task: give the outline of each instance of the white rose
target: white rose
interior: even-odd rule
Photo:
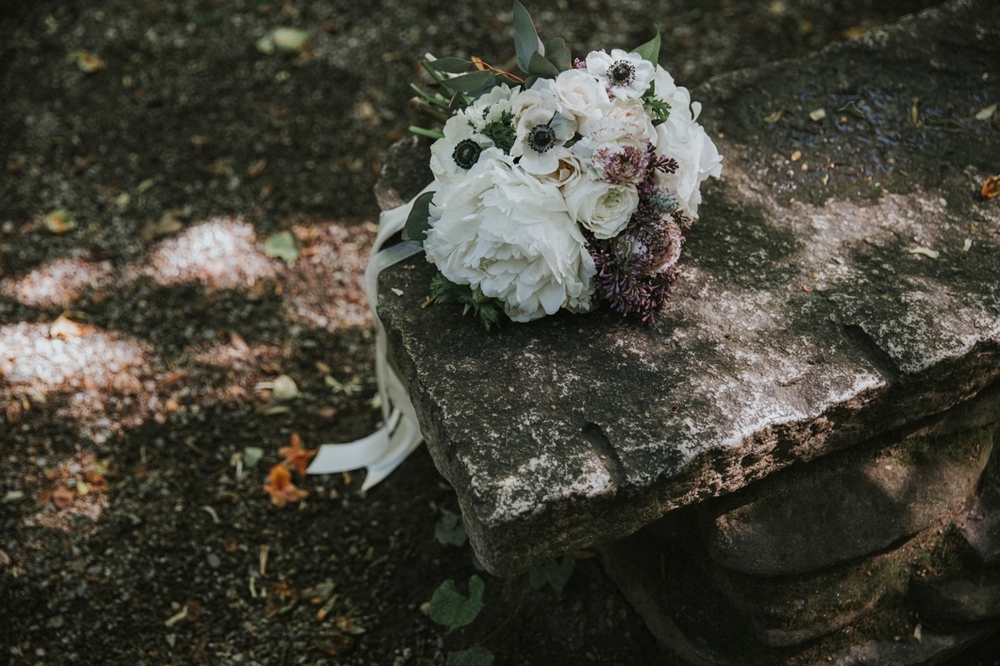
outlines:
[[[615,237],[624,230],[639,203],[639,195],[634,184],[617,185],[595,178],[578,180],[574,187],[565,189],[564,194],[569,213],[579,224],[592,232],[599,239],[607,239]]]
[[[465,179],[437,191],[430,208],[432,225],[423,244],[427,258],[438,266],[444,276],[453,282],[477,287],[487,296],[503,300],[508,317],[517,322],[530,321],[565,308],[575,311],[590,310],[591,280],[597,270],[585,246],[585,238],[569,215],[561,193],[554,185],[543,183],[513,165],[508,159],[481,163],[473,168]]]
[[[579,126],[579,133],[585,135],[590,133],[592,125],[603,117],[611,105],[611,100],[603,83],[585,70],[577,69],[570,69],[559,74],[554,81],[554,94],[556,99],[563,108],[574,116]]]

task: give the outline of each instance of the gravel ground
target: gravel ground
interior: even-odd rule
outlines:
[[[469,547],[442,545],[434,527],[459,508],[423,449],[377,489],[360,492],[361,473],[293,479],[310,495],[279,509],[262,487],[295,433],[308,450],[328,441],[351,441],[378,425],[372,374],[373,340],[360,282],[378,211],[372,191],[383,151],[412,124],[427,124],[407,106],[422,54],[473,55],[503,64],[512,54],[511,12],[506,1],[473,4],[250,0],[0,1],[0,646],[0,664],[258,663],[263,664],[444,664],[447,653],[481,645],[501,664],[669,664],[589,553],[577,553],[576,569],[563,590],[533,588],[527,575],[506,581],[486,575],[485,610],[473,624],[449,634],[426,618],[423,605],[446,578],[467,581],[477,570]],[[661,62],[689,87],[721,72],[802,54],[934,3],[924,0],[608,2],[560,2],[530,5],[542,37],[563,36],[577,51],[642,44],[657,25],[664,38]],[[268,52],[263,39],[282,26],[305,30],[309,42],[293,53]],[[284,231],[292,235],[301,256],[289,264],[271,255],[264,242]],[[301,394],[285,402],[257,384],[291,376]],[[252,466],[246,447],[262,448],[264,458]],[[986,651],[961,663],[997,663]]]

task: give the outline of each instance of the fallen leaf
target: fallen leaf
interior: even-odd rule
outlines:
[[[250,446],[245,448],[243,454],[243,463],[248,468],[252,468],[256,466],[263,456],[263,448]]]
[[[269,483],[262,488],[270,494],[272,503],[280,508],[284,507],[288,502],[297,502],[309,495],[307,491],[299,489],[291,482],[291,471],[283,464],[279,464],[272,467],[269,474]]]
[[[940,256],[940,252],[924,247],[921,247],[909,250],[909,254],[918,254],[929,257],[929,258],[936,259]]]
[[[826,117],[826,111],[822,108],[812,110],[809,114],[810,119],[815,122],[822,120]]]
[[[295,261],[299,256],[299,251],[294,238],[289,231],[284,231],[271,236],[265,241],[264,251],[268,256],[281,259],[288,263]]]
[[[988,177],[981,190],[981,195],[983,199],[991,199],[999,195],[1000,195],[1000,174]]]
[[[88,74],[94,73],[105,68],[106,64],[98,55],[88,51],[79,50],[69,53],[69,60],[75,62],[81,71]]]
[[[184,215],[183,211],[171,209],[164,212],[157,223],[150,222],[143,226],[140,233],[144,240],[148,243],[160,237],[170,235],[178,232],[183,229],[182,219]]]
[[[77,323],[71,320],[64,314],[58,317],[49,327],[49,338],[60,338],[65,340],[83,337],[89,334],[94,330],[94,326]]]
[[[71,505],[75,498],[74,492],[65,486],[61,486],[52,492],[51,497],[54,504],[57,508],[64,509]]]
[[[293,54],[301,52],[306,46],[309,37],[307,32],[293,28],[277,28],[272,33],[273,45],[278,49],[284,53]]]
[[[47,230],[55,234],[63,234],[76,228],[77,224],[75,218],[72,213],[62,208],[58,208],[44,217],[43,223]]]
[[[290,440],[290,446],[279,448],[278,453],[283,457],[283,461],[286,466],[296,469],[300,475],[305,475],[309,461],[317,454],[317,450],[303,450],[301,447],[301,441],[298,433],[292,433]]]
[[[262,158],[251,165],[247,170],[247,174],[249,178],[253,179],[258,177],[263,172],[267,165],[267,160]]]
[[[998,106],[996,103],[981,110],[975,114],[975,118],[981,121],[990,119],[996,112]]]

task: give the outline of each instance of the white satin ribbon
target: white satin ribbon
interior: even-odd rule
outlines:
[[[325,474],[367,468],[367,474],[361,490],[368,490],[389,475],[423,440],[405,382],[389,364],[386,331],[377,313],[378,289],[378,277],[383,269],[421,252],[421,245],[405,242],[381,250],[387,239],[403,229],[415,197],[409,203],[381,213],[379,228],[365,275],[366,294],[376,328],[376,371],[384,423],[375,433],[350,443],[330,443],[321,445],[318,453],[307,470],[311,474]],[[416,196],[429,190],[429,186]]]

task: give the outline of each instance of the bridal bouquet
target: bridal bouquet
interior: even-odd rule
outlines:
[[[633,50],[592,51],[584,60],[573,59],[563,39],[542,43],[525,8],[514,0],[515,45],[520,76],[497,69],[479,59],[429,58],[423,63],[439,88],[433,95],[415,87],[423,102],[447,113],[443,131],[411,130],[434,139],[430,167],[435,177],[431,190],[415,200],[403,235],[422,242],[427,259],[440,269],[430,288],[438,301],[465,303],[490,328],[502,312],[513,321],[526,322],[560,311],[586,312],[603,303],[622,314],[652,323],[666,302],[686,231],[697,217],[701,181],[721,174],[721,155],[696,119],[701,106],[657,64],[660,36]]]

